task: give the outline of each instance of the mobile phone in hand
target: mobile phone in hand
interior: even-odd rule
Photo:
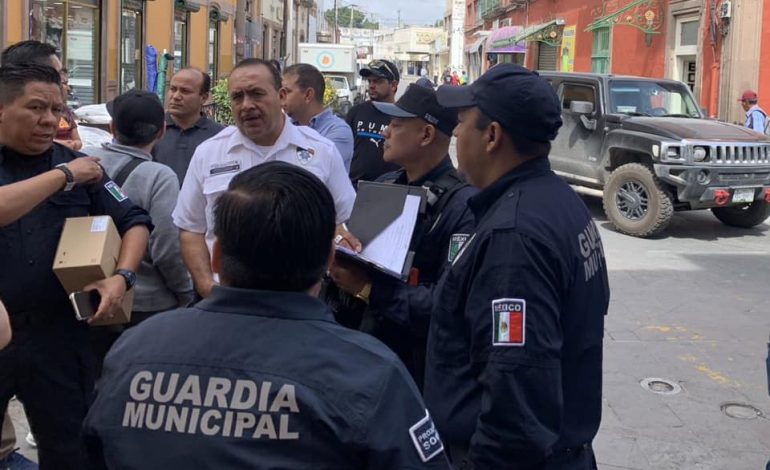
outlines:
[[[72,292],[69,297],[78,320],[84,321],[89,319],[94,316],[99,307],[101,300],[101,296],[97,290],[93,290],[89,291]]]

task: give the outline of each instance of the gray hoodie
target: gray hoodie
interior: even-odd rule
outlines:
[[[193,290],[191,278],[182,259],[178,231],[172,221],[171,214],[176,204],[179,193],[179,184],[175,173],[167,166],[151,161],[151,155],[137,148],[113,143],[97,147],[90,147],[80,150],[85,154],[102,158],[101,163],[110,177],[115,178],[123,167],[134,157],[146,160],[132,171],[121,188],[134,203],[148,212],[155,227],[150,236],[148,249],[138,271],[133,310],[137,312],[153,312],[171,309],[189,303],[193,297]]]

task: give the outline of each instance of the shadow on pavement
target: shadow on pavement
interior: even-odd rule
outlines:
[[[724,225],[713,216],[709,210],[692,211],[676,212],[669,226],[661,234],[649,238],[654,240],[667,238],[690,239],[708,241],[722,239],[730,239],[746,237],[764,237],[770,228],[767,222],[755,227],[746,229]],[[608,220],[603,210],[601,199],[597,197],[581,196],[596,222],[603,228],[612,232],[619,233]]]

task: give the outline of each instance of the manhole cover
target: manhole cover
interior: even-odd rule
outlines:
[[[721,411],[729,417],[737,419],[742,419],[746,420],[750,419],[754,419],[762,416],[762,412],[758,409],[748,404],[738,403],[723,403],[720,407]]]
[[[681,386],[674,382],[666,379],[658,378],[645,378],[639,383],[644,389],[657,394],[666,395],[673,395],[681,392]]]

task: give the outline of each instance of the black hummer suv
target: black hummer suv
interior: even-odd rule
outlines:
[[[564,124],[553,144],[550,160],[553,170],[582,192],[602,194],[605,214],[620,232],[641,237],[651,236],[664,230],[675,211],[710,208],[715,216],[726,225],[750,227],[763,223],[770,213],[770,138],[742,127],[704,118],[688,87],[681,82],[659,79],[592,74],[540,72],[553,85],[562,102]]]

